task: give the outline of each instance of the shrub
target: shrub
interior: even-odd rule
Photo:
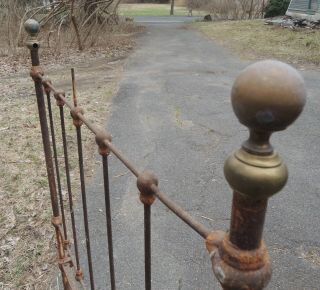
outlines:
[[[286,15],[285,14],[288,8],[290,1],[291,0],[270,0],[265,9],[265,18],[278,16],[282,15]]]

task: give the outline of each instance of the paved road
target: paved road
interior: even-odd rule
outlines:
[[[184,16],[161,16],[157,17],[149,16],[135,16],[134,19],[135,22],[142,23],[146,23],[153,24],[157,23],[158,24],[162,23],[166,24],[171,23],[181,23],[192,22],[203,19],[203,17],[193,16],[194,17]]]
[[[196,32],[184,29],[180,24],[155,24],[147,26],[147,32],[139,38],[138,46],[127,62],[118,95],[114,97],[112,114],[106,126],[113,135],[113,141],[141,169],[151,169],[159,175],[160,187],[200,221],[213,229],[228,229],[230,214],[231,192],[223,176],[223,164],[229,153],[238,148],[247,135],[247,130],[239,124],[232,111],[230,101],[230,89],[236,76],[248,63],[231,54],[228,50],[207,39]],[[290,171],[290,179],[285,189],[270,200],[265,228],[265,239],[270,251],[274,272],[268,289],[312,290],[320,289],[320,262],[319,258],[320,244],[320,156],[319,111],[320,73],[315,71],[304,71],[308,89],[308,101],[303,114],[295,124],[286,131],[276,134],[271,140],[287,163]],[[153,290],[197,290],[220,289],[213,276],[209,259],[202,239],[170,213],[157,201],[153,207],[152,221],[153,275]],[[135,180],[115,158],[111,157],[111,182],[117,285],[120,290],[140,290],[144,288],[143,264],[143,208],[138,200]],[[95,275],[98,289],[110,289],[105,286],[107,275],[107,259],[105,237],[105,218],[103,213],[102,174],[98,171],[88,191],[94,262],[101,268]]]

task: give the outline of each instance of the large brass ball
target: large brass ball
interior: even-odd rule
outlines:
[[[270,131],[278,131],[283,130],[292,123],[293,123],[302,111],[306,101],[306,91],[304,81],[300,74],[292,67],[282,62],[271,60],[266,60],[255,63],[249,66],[239,74],[233,86],[231,96],[233,109],[240,122],[244,125],[255,130]]]

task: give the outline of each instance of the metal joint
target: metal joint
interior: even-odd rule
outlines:
[[[30,71],[30,75],[34,81],[36,81],[41,80],[43,75],[44,75],[44,73],[41,67],[39,66],[32,66]]]
[[[53,226],[56,228],[58,228],[62,225],[62,221],[61,216],[53,216],[51,221]]]
[[[78,281],[82,281],[84,276],[82,269],[78,269],[76,272],[75,279]]]
[[[140,192],[140,199],[143,204],[148,205],[152,205],[156,198],[155,193],[152,187],[154,186],[158,186],[158,179],[155,174],[150,171],[145,171],[141,173],[140,173],[137,179],[137,186]]]
[[[72,258],[70,256],[66,256],[63,258],[58,260],[58,265],[64,266],[68,265],[67,266],[73,267],[74,266],[73,263]]]
[[[42,82],[44,89],[45,93],[48,94],[52,91],[50,86],[49,85],[49,84],[52,85],[52,81],[49,79],[43,79]]]
[[[78,116],[78,114],[82,114],[82,115],[84,114],[84,110],[80,107],[75,107],[70,110],[71,117],[73,118],[73,123],[75,127],[80,128],[82,126],[83,122]]]
[[[103,156],[107,156],[110,154],[110,150],[108,146],[107,145],[108,142],[112,142],[112,136],[104,130],[98,127],[95,139],[97,144],[99,148],[99,154]]]
[[[65,103],[61,97],[61,96],[65,97],[65,92],[61,91],[57,92],[54,93],[54,98],[55,96],[57,106],[62,107],[66,104]]]

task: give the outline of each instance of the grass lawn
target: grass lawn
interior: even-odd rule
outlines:
[[[29,54],[25,47],[14,55],[0,55],[0,141],[0,253],[0,290],[56,290],[61,289],[55,278],[58,272],[54,231],[51,221],[52,216],[47,178],[33,81],[28,75],[30,65]],[[58,88],[66,91],[66,97],[70,99],[71,84],[70,68],[75,66],[79,104],[85,109],[86,117],[95,124],[104,127],[110,110],[111,98],[117,92],[124,62],[121,59],[128,55],[134,44],[133,34],[141,30],[127,22],[125,26],[117,26],[113,33],[102,35],[108,40],[105,44],[80,52],[70,48],[68,43],[58,52],[47,47],[44,40],[39,53],[44,71]],[[79,200],[79,175],[75,129],[70,118],[69,110],[65,109],[66,134],[69,152],[69,166],[75,205]],[[61,135],[61,129],[59,125],[59,110],[53,98],[52,104],[57,144],[57,153],[61,177],[62,191],[68,227],[70,231],[70,218]],[[83,128],[82,135],[85,170],[87,181],[93,175],[93,171],[100,161],[96,159],[97,151],[95,139],[89,130]],[[0,34],[0,52],[5,43],[4,37]],[[68,232],[72,245],[71,231]]]
[[[263,20],[246,20],[244,21],[231,21],[204,23],[195,23],[191,25],[196,28],[212,39],[214,39],[245,57],[252,59],[259,58],[274,58],[292,63],[303,64],[307,63],[316,65],[320,64],[320,30],[300,29],[294,30],[280,27],[265,25]]]
[[[170,14],[170,4],[121,4],[119,7],[119,14],[125,16],[169,16]],[[188,16],[188,9],[185,7],[180,6],[176,6],[174,10],[174,15],[177,16]],[[193,11],[193,16],[199,16],[204,14],[200,11]]]

